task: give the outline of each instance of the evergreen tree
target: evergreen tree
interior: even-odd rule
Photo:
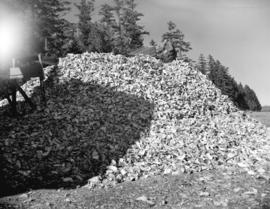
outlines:
[[[128,38],[129,43],[129,50],[133,50],[141,47],[142,45],[143,47],[143,35],[148,35],[149,33],[145,31],[143,26],[139,25],[138,24],[138,20],[139,22],[142,16],[143,18],[143,14],[136,11],[135,9],[137,5],[135,2],[135,0],[126,0],[125,2],[125,6],[123,10],[123,22],[124,28],[123,26],[124,31],[124,35]]]
[[[91,40],[90,36],[94,29],[91,21],[92,17],[91,18],[92,13],[94,10],[94,0],[86,1],[88,0],[81,0],[80,4],[75,4],[79,11],[79,16],[78,14],[79,20],[79,22],[78,27],[80,31],[80,37],[79,37],[81,48],[82,46],[83,51],[90,51],[92,50],[91,45]]]
[[[168,30],[170,30],[162,35],[162,40],[163,42],[171,44],[171,45],[173,49],[172,51],[174,54],[176,50],[176,56],[180,58],[184,58],[184,54],[190,50],[192,49],[189,42],[184,41],[184,35],[180,30],[176,28],[176,24],[171,21],[169,21],[168,24]]]
[[[111,43],[110,33],[105,26],[101,24],[96,22],[97,23],[92,24],[92,30],[90,34],[91,40],[91,51],[102,52],[111,52],[113,48]]]
[[[244,88],[245,94],[245,99],[248,106],[250,110],[255,111],[260,111],[261,109],[262,108],[260,103],[257,97],[255,92],[247,85],[246,84]]]
[[[100,12],[101,18],[101,22],[104,26],[107,32],[107,35],[112,35],[111,39],[113,46],[113,52],[117,54],[118,53],[127,55],[130,51],[138,48],[143,45],[143,35],[148,33],[138,23],[143,15],[135,10],[136,5],[134,0],[113,0],[113,6],[107,4],[103,5]]]
[[[207,62],[203,54],[200,54],[197,66],[197,69],[204,74],[207,74]]]
[[[249,107],[246,100],[245,95],[245,91],[243,86],[240,82],[240,84],[238,84],[238,92],[236,100],[237,105],[240,109],[244,110],[248,110],[249,108]]]
[[[249,109],[250,110],[257,111],[261,110],[261,106],[259,101],[255,93],[249,86],[245,85],[245,87],[243,87],[241,83],[237,85],[237,83],[234,79],[228,72],[228,68],[224,67],[219,61],[214,59],[210,54],[209,57],[208,62],[209,72],[208,77],[216,86],[218,88],[221,90],[222,94],[229,96],[229,98],[233,101],[235,105],[241,109],[245,110]]]
[[[79,54],[83,52],[80,46],[79,40],[77,39],[75,38],[77,37],[73,37],[69,39],[68,43],[66,43],[66,45],[64,47],[64,53],[62,53],[66,55],[68,53]]]
[[[151,44],[149,45],[156,48],[157,47],[157,43],[152,39],[149,44]]]
[[[124,1],[122,0],[113,0],[114,2],[114,6],[112,7],[113,11],[115,14],[115,25],[112,25],[113,31],[114,29],[113,46],[114,44],[113,52],[117,54],[122,54],[126,55],[128,51],[128,37],[125,37],[124,34],[124,24],[123,26],[124,19],[122,9],[123,11],[124,5]]]
[[[218,60],[214,60],[212,56],[209,56],[209,61],[208,65],[209,67],[209,71],[208,78],[221,90],[222,94],[227,95],[237,106],[236,101],[235,103],[238,93],[238,87],[236,82],[233,77],[230,76],[228,72],[228,68],[227,68],[221,64]]]
[[[62,29],[65,27],[66,21],[62,18],[61,14],[69,9],[69,2],[61,0],[38,0],[40,1],[32,0],[13,0],[13,2],[16,2],[24,13],[28,18],[28,24],[32,26],[32,40],[36,40],[36,44],[33,44],[32,49],[35,51],[40,52],[41,48],[43,48],[45,39],[47,40],[49,52],[50,54],[61,55],[62,51],[62,47],[64,43],[65,36]]]
[[[209,74],[214,68],[215,70],[215,60],[212,55],[209,55],[208,58],[208,62],[207,67],[208,65],[208,70]]]
[[[114,47],[114,29],[116,26],[116,21],[114,17],[113,10],[114,10],[113,7],[107,4],[103,4],[105,5],[102,5],[100,10],[99,13],[100,17],[101,15],[100,24],[100,30],[103,37],[104,42],[103,45],[104,52],[112,52],[112,51]]]
[[[104,24],[106,26],[112,26],[116,24],[116,23],[113,12],[114,8],[111,6],[107,4],[103,4],[101,7],[100,12],[99,10],[99,14],[101,17],[100,22]]]

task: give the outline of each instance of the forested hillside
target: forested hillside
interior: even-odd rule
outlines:
[[[200,54],[198,62],[196,66],[199,71],[206,75],[222,92],[224,94],[230,97],[234,104],[241,109],[245,110],[260,111],[262,107],[257,97],[255,92],[247,85],[242,85],[241,83],[237,83],[234,78],[230,74],[228,68],[221,64],[219,60],[215,60],[213,56],[209,55],[207,60],[203,54]]]
[[[95,8],[95,0],[83,0],[75,4],[78,10],[79,22],[75,24],[69,22],[63,18],[64,14],[69,11],[72,3],[70,1],[56,0],[42,0],[38,1],[32,0],[13,0],[9,1],[3,1],[3,5],[7,6],[21,15],[25,21],[30,24],[34,33],[30,34],[35,42],[32,47],[32,52],[38,52],[42,51],[44,39],[46,42],[46,53],[62,57],[69,53],[95,52],[120,54],[130,56],[142,52],[149,53],[153,56],[165,62],[170,62],[177,59],[185,60],[191,64],[196,63],[197,69],[207,76],[222,92],[223,94],[228,95],[235,105],[241,109],[257,111],[261,110],[261,105],[253,89],[247,84],[238,83],[229,73],[229,69],[222,64],[211,55],[207,59],[201,54],[197,63],[190,58],[187,53],[191,50],[191,43],[186,40],[184,34],[176,25],[173,21],[168,21],[168,31],[165,31],[161,38],[162,44],[153,40],[147,45],[144,41],[144,36],[151,36],[140,22],[144,15],[137,10],[137,6],[138,2],[134,0],[110,0],[99,9]],[[148,50],[148,45],[151,45],[151,50]],[[94,14],[99,17],[93,19]]]

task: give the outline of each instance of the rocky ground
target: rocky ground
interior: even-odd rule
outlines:
[[[212,185],[214,193],[218,194],[226,182],[232,182],[234,177],[240,180],[235,186],[243,188],[243,194],[252,188],[256,198],[269,197],[254,185],[267,185],[269,178],[269,151],[270,143],[266,136],[266,127],[239,110],[201,73],[189,67],[187,63],[178,61],[168,64],[164,64],[153,58],[145,56],[138,56],[130,58],[108,54],[85,54],[79,55],[70,55],[60,60],[59,67],[46,69],[47,108],[40,106],[37,111],[13,119],[5,113],[5,105],[1,110],[0,126],[1,164],[1,188],[6,188],[1,194],[6,195],[29,190],[45,188],[55,189],[64,188],[69,189],[86,185],[83,189],[73,190],[72,194],[82,190],[81,196],[85,192],[95,198],[95,191],[105,191],[103,198],[122,185],[132,185],[127,193],[132,196],[133,186],[139,190],[141,182],[146,185],[146,178],[151,181],[158,176],[168,175],[176,178],[189,177],[195,175],[207,176],[206,172],[214,172],[207,182]],[[25,88],[28,93],[32,93],[32,99],[39,103],[37,91],[31,91],[37,82],[31,81]],[[152,200],[144,197],[134,202],[149,205]],[[201,194],[207,198],[209,192],[200,188],[194,196]],[[32,193],[21,196],[33,203],[31,196],[39,193]],[[157,184],[157,189],[166,188],[166,184]],[[264,206],[261,198],[254,206]],[[54,208],[49,203],[39,208]],[[229,202],[221,203],[220,207],[228,207]],[[211,181],[221,178],[220,183],[216,180],[214,186]],[[173,178],[169,178],[169,185],[173,185]],[[251,182],[245,182],[242,178],[249,178]],[[145,187],[150,191],[153,184]],[[103,187],[108,190],[95,190]],[[196,207],[187,204],[186,208]],[[197,185],[197,180],[190,184]],[[64,207],[59,203],[59,208]],[[57,195],[56,191],[51,193]]]
[[[90,190],[84,187],[72,190],[37,190],[15,196],[0,199],[0,208],[3,209],[59,209],[63,208],[68,209],[92,209],[96,208],[121,209],[136,208],[140,209],[145,208],[180,209],[215,209],[219,208],[242,209],[270,209],[270,184],[264,179],[257,179],[244,172],[237,170],[224,169],[226,170],[214,170],[191,174],[157,176],[139,180],[134,182],[126,182],[119,184],[112,188]]]

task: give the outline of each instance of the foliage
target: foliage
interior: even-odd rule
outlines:
[[[158,58],[164,62],[166,63],[171,62],[177,58],[177,52],[175,48],[173,46],[171,42],[167,41],[165,41],[163,47],[159,49],[157,56],[157,58]]]
[[[243,87],[241,83],[237,85],[237,83],[233,77],[229,74],[228,69],[227,67],[223,66],[220,62],[220,61],[214,59],[213,56],[209,55],[207,65],[205,65],[203,55],[200,55],[199,61],[197,65],[197,69],[201,71],[201,70],[205,70],[210,72],[207,74],[209,79],[220,89],[223,94],[229,96],[236,106],[244,110],[255,110],[257,111],[261,109],[261,106],[259,101],[254,91],[248,86]]]
[[[12,0],[5,3],[14,9],[21,10],[28,15],[28,21],[33,23],[33,40],[37,40],[38,44],[36,44],[32,47],[35,52],[41,52],[44,45],[44,39],[48,39],[49,53],[58,56],[62,56],[68,53],[80,53],[85,51],[98,52],[113,52],[117,54],[131,55],[138,51],[143,51],[143,35],[150,34],[145,31],[143,26],[139,25],[139,22],[144,15],[136,10],[137,5],[134,0],[113,0],[108,4],[102,5],[99,11],[100,19],[98,22],[93,22],[92,17],[94,9],[94,0],[81,0],[79,4],[75,4],[79,11],[79,23],[74,25],[63,19],[60,15],[69,9],[69,5],[67,1],[61,0]],[[228,68],[224,66],[210,55],[207,62],[203,54],[200,54],[198,62],[196,66],[198,70],[207,75],[212,82],[220,89],[222,93],[230,97],[235,104],[241,109],[260,110],[261,106],[255,93],[251,88],[247,86],[243,87],[242,84],[238,84],[228,72]],[[175,22],[168,21],[168,31],[162,35],[163,46],[160,50],[152,39],[150,43],[154,48],[154,54],[164,62],[170,62],[178,58],[187,62],[193,67],[193,62],[186,54],[191,48],[190,43],[184,40],[184,35],[176,26]]]
[[[104,4],[100,11],[101,18],[101,22],[104,26],[104,28],[108,35],[106,37],[110,36],[109,40],[110,39],[112,43],[112,49],[114,53],[118,54],[127,54],[131,51],[140,47],[143,46],[143,35],[148,34],[144,29],[144,27],[139,25],[138,23],[143,15],[135,10],[136,6],[137,6],[134,0],[114,0],[112,5]]]
[[[78,54],[83,52],[80,46],[79,40],[74,37],[71,37],[71,38],[67,44],[64,48],[64,54],[71,53]]]
[[[81,47],[83,51],[88,51],[91,47],[91,35],[93,32],[93,25],[91,21],[92,18],[91,15],[94,10],[94,0],[89,1],[85,0],[81,0],[80,4],[75,4],[79,11],[79,16],[78,14],[79,20],[78,27],[80,31],[80,33],[79,38]]]
[[[256,111],[260,111],[261,109],[262,108],[258,99],[255,92],[247,85],[246,84],[244,88],[245,96],[245,100],[249,108],[249,110]]]
[[[103,36],[104,42],[103,46],[104,52],[109,52],[113,51],[114,45],[114,26],[116,25],[116,21],[114,18],[113,7],[107,4],[103,4],[105,5],[102,5],[100,10],[99,13],[100,17],[101,15],[100,24],[100,30]]]
[[[151,45],[149,46],[157,47],[157,43],[152,39],[149,44]]]
[[[207,74],[207,62],[203,54],[200,54],[197,66],[196,66],[199,71],[204,74]]]
[[[236,92],[237,86],[237,84],[234,79],[230,76],[228,72],[228,68],[224,67],[217,59],[213,64],[208,76],[211,81],[222,91],[222,93],[228,96],[233,100],[234,100]]]
[[[172,61],[173,60],[177,58],[175,57],[184,58],[185,53],[192,49],[189,42],[184,41],[184,35],[180,30],[176,28],[176,24],[174,22],[170,21],[168,23],[168,30],[170,30],[162,35],[162,40],[165,44],[165,48],[167,44],[168,45],[170,45],[167,47],[171,48],[171,54],[167,56],[171,57]]]
[[[129,46],[131,50],[136,49],[142,46],[143,46],[143,35],[148,35],[149,33],[145,31],[143,26],[139,25],[138,24],[138,20],[139,22],[142,16],[143,18],[143,14],[136,11],[135,9],[137,5],[135,2],[135,0],[126,0],[126,3],[123,12],[123,18],[124,32],[125,36],[127,36],[129,40]]]
[[[245,95],[246,95],[245,90],[242,84],[240,82],[238,85],[238,94],[235,100],[236,103],[239,108],[244,110],[248,110],[249,108],[249,107],[246,100],[247,99]]]

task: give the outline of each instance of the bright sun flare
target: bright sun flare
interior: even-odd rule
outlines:
[[[23,35],[20,33],[21,27],[21,25],[16,21],[10,19],[9,21],[4,21],[0,22],[0,61],[12,58],[20,49],[21,45],[20,42],[22,37],[19,36]]]

